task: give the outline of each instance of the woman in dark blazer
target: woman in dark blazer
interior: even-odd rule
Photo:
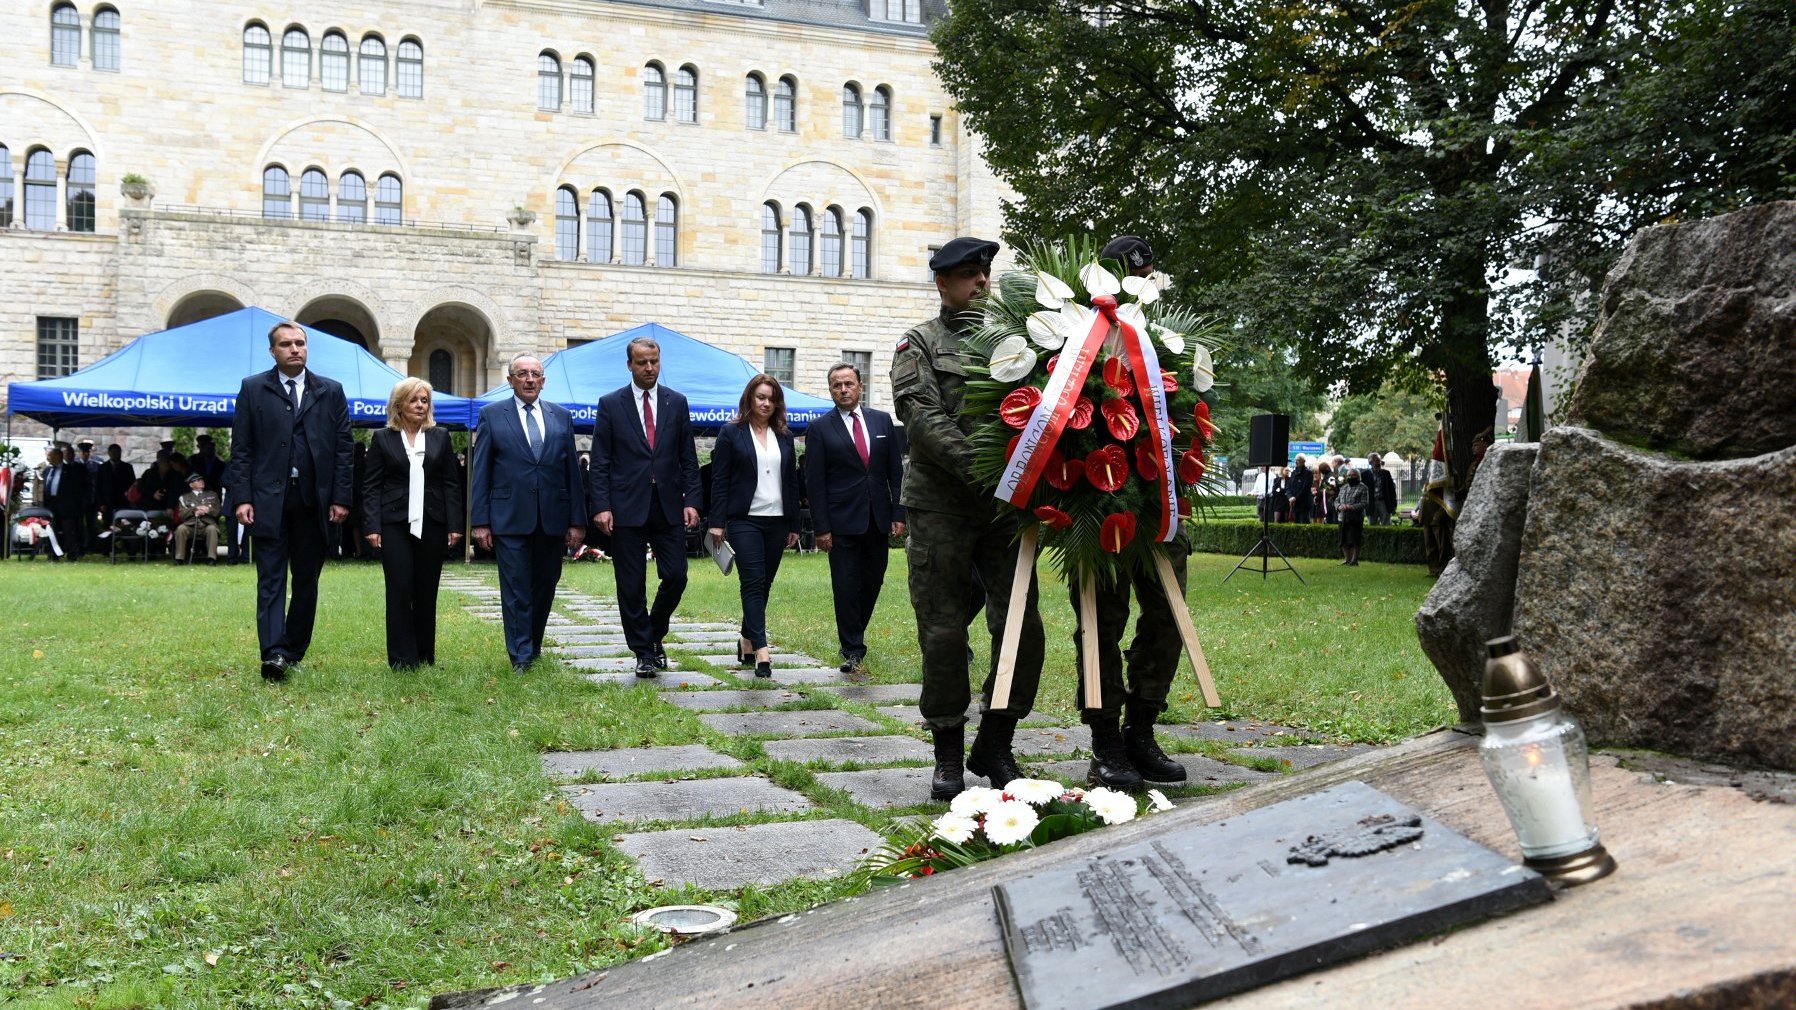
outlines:
[[[784,550],[798,544],[800,489],[794,440],[786,424],[786,406],[780,384],[764,373],[750,380],[742,395],[737,417],[721,431],[713,449],[711,511],[708,529],[713,539],[725,538],[735,554],[743,610],[741,659],[752,650],[756,677],[766,678],[772,675],[765,625],[766,605]]]
[[[374,432],[368,446],[362,505],[365,540],[381,553],[386,589],[387,655],[394,670],[434,663],[436,604],[445,548],[459,543],[465,518],[463,481],[448,431],[435,427],[430,385],[420,378],[401,379],[389,396],[387,428]]]

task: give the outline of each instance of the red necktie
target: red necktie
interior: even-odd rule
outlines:
[[[644,391],[642,399],[645,431],[647,445],[651,452],[655,449],[655,419],[649,392]]]
[[[868,445],[865,436],[858,414],[850,414],[853,425],[853,436],[856,448],[864,467],[870,465],[870,458]]]

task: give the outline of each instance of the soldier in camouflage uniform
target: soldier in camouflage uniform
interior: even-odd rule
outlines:
[[[907,331],[897,347],[891,373],[896,413],[904,425],[911,454],[901,496],[911,524],[907,552],[910,598],[917,618],[923,670],[920,710],[934,737],[936,762],[931,787],[932,799],[949,799],[964,789],[963,766],[999,787],[1022,775],[1010,750],[1015,727],[1032,708],[1043,660],[1044,640],[1036,586],[1031,578],[1008,707],[991,710],[990,700],[999,643],[1003,637],[1018,549],[1020,511],[982,490],[973,479],[967,437],[981,421],[961,413],[966,374],[960,351],[961,335],[979,319],[970,306],[985,290],[997,243],[957,237],[929,260],[943,304],[940,315]],[[975,573],[983,587],[993,665],[984,682],[981,724],[971,752],[963,754],[965,714],[970,700],[968,626],[976,592]]]
[[[1098,584],[1096,598],[1097,642],[1102,707],[1087,709],[1082,682],[1075,697],[1083,721],[1091,728],[1093,756],[1088,775],[1089,784],[1125,789],[1139,788],[1145,779],[1160,782],[1186,781],[1187,770],[1164,753],[1156,742],[1152,726],[1164,709],[1183,646],[1170,606],[1156,569],[1149,566],[1122,573],[1114,585]],[[1129,273],[1144,277],[1154,271],[1153,251],[1143,239],[1127,235],[1115,238],[1100,252],[1100,258],[1120,261]],[[1182,594],[1185,589],[1189,539],[1183,530],[1165,548]],[[1127,691],[1120,642],[1128,621],[1131,586],[1140,605],[1134,636],[1127,652]],[[1073,641],[1083,669],[1083,639],[1078,629],[1085,615],[1080,614],[1075,586],[1071,594],[1076,623]]]

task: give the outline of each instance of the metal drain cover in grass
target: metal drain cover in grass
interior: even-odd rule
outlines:
[[[657,929],[663,932],[684,935],[702,935],[727,930],[737,919],[736,914],[721,907],[709,905],[677,905],[652,908],[638,913],[632,917],[632,923]]]

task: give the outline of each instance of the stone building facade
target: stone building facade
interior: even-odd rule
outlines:
[[[874,402],[889,403],[885,377],[896,335],[935,309],[926,263],[931,249],[957,234],[997,235],[1001,190],[932,74],[928,26],[941,0],[391,0],[358,4],[257,0],[29,0],[0,7],[0,383],[40,378],[90,364],[138,335],[252,304],[355,340],[398,368],[463,396],[491,387],[516,352],[545,353],[654,320],[765,365],[803,390],[825,393],[824,370],[846,354],[868,365]]]

